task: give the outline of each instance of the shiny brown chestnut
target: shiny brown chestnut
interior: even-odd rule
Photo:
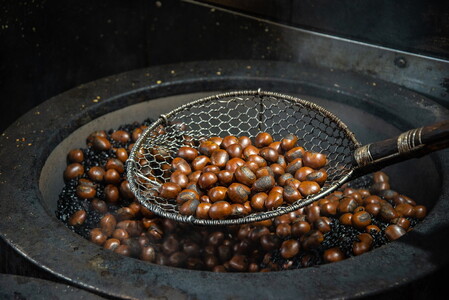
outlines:
[[[179,213],[182,215],[193,215],[196,213],[197,209],[197,208],[200,203],[197,199],[192,199],[185,202],[181,205],[179,209]]]
[[[303,162],[304,166],[306,166],[310,167],[314,169],[319,169],[325,166],[327,161],[327,157],[325,154],[313,152],[306,151],[303,156]]]
[[[172,164],[172,170],[175,171],[179,170],[180,171],[187,175],[189,175],[192,171],[191,167],[188,162],[184,159],[180,157],[177,157],[173,159]]]
[[[237,139],[239,140],[239,144],[243,147],[241,148],[244,149],[249,146],[252,145],[252,142],[250,138],[246,136],[241,136]]]
[[[275,185],[275,181],[273,176],[265,176],[261,177],[254,182],[252,187],[252,191],[256,193],[261,192],[266,192],[272,189]]]
[[[419,219],[423,219],[427,214],[427,210],[425,206],[421,205],[416,205],[414,208],[414,217]]]
[[[243,152],[243,156],[247,159],[249,156],[254,155],[258,155],[260,151],[259,148],[256,147],[252,145],[250,145],[245,148],[244,148]]]
[[[376,203],[370,203],[365,206],[365,211],[369,213],[375,217],[380,213],[381,208],[380,204]]]
[[[331,231],[331,221],[329,218],[325,217],[319,217],[313,224],[316,229],[323,233],[323,234]]]
[[[117,223],[116,219],[113,215],[108,213],[100,219],[100,225],[101,229],[105,235],[109,237],[110,236],[112,235],[116,227]]]
[[[226,164],[225,169],[232,172],[235,172],[236,169],[241,166],[245,165],[245,161],[243,159],[239,158],[231,158]]]
[[[285,173],[285,170],[280,164],[274,163],[269,166],[272,171],[274,176],[276,179]]]
[[[285,186],[287,180],[293,178],[293,175],[289,173],[285,173],[281,175],[280,175],[278,179],[277,180],[278,185],[283,186]]]
[[[309,167],[301,167],[296,171],[294,176],[295,178],[296,179],[300,181],[307,181],[307,176],[312,173],[316,171],[315,170]]]
[[[257,178],[259,178],[265,176],[274,176],[273,170],[268,166],[260,168],[259,168],[254,172]]]
[[[281,245],[280,250],[280,252],[281,256],[286,259],[289,259],[295,256],[299,253],[300,249],[300,243],[296,240],[292,239],[284,241]]]
[[[84,154],[82,150],[80,149],[74,149],[70,151],[69,152],[67,156],[68,161],[72,163],[79,163],[83,162],[84,158]]]
[[[247,201],[251,192],[251,189],[247,186],[243,184],[239,183],[232,183],[229,187],[227,193],[229,198],[233,203],[237,203],[242,204]]]
[[[311,224],[305,221],[297,221],[299,222],[294,222],[291,226],[291,232],[293,236],[300,237],[305,234],[311,230]]]
[[[100,136],[96,136],[93,140],[92,142],[92,146],[95,150],[100,151],[106,151],[110,149],[111,148],[111,144],[107,138],[105,137]]]
[[[184,146],[179,148],[176,156],[184,159],[189,162],[193,161],[198,155],[198,150],[197,150],[192,147],[188,147]]]
[[[206,156],[210,157],[212,153],[216,150],[220,149],[220,145],[219,145],[212,141],[208,140],[209,141],[203,141],[200,145],[198,149],[200,153]]]
[[[178,170],[178,171],[173,172],[170,177],[170,182],[175,183],[181,187],[181,189],[182,189],[186,188],[190,181],[189,180],[187,176],[182,172]]]
[[[209,210],[209,217],[212,219],[224,219],[228,217],[232,214],[232,209],[231,204],[225,201],[221,201],[213,204],[211,206]]]
[[[348,212],[347,213],[343,213],[339,218],[340,223],[344,225],[348,225],[348,226],[352,225],[352,222],[353,214]]]
[[[189,182],[192,183],[197,183],[198,180],[202,173],[202,171],[197,171],[190,173],[188,176]]]
[[[217,175],[219,184],[225,186],[227,186],[234,182],[235,177],[233,172],[228,170],[221,170]]]
[[[214,165],[218,166],[220,168],[225,168],[226,164],[229,160],[229,155],[227,151],[222,149],[220,149],[213,152],[210,158],[211,160],[211,164]]]
[[[267,198],[265,202],[265,206],[267,210],[270,210],[275,209],[282,205],[284,201],[283,202],[283,198],[282,193],[280,193],[276,191],[270,191]]]
[[[230,146],[234,144],[239,144],[239,139],[237,137],[233,136],[229,135],[231,136],[228,136],[224,137],[222,141],[221,146],[223,149],[227,149]]]
[[[121,181],[121,177],[118,171],[114,169],[110,169],[105,172],[104,177],[103,177],[105,182],[111,184],[117,184]]]
[[[67,224],[71,226],[73,226],[82,225],[85,221],[87,217],[87,214],[85,210],[78,210],[70,217]]]
[[[256,175],[247,167],[245,166],[241,166],[236,169],[234,173],[235,179],[239,182],[247,186],[251,186],[257,179]]]
[[[211,136],[208,140],[215,143],[220,146],[221,146],[221,145],[223,138],[217,136],[213,136],[212,138]]]
[[[116,186],[112,184],[108,184],[104,189],[105,200],[110,203],[117,203],[120,198],[120,195],[119,190]]]
[[[414,215],[414,207],[411,205],[407,203],[401,203],[397,205],[394,208],[398,213],[400,216],[409,217],[413,217]]]
[[[199,155],[201,156],[198,156],[192,161],[191,166],[194,171],[204,170],[202,169],[211,163],[211,162],[210,158],[204,155]]]
[[[345,257],[344,253],[342,252],[340,248],[336,247],[331,248],[327,249],[326,249],[323,254],[323,258],[325,262],[329,263],[333,262],[337,262],[343,260]]]
[[[159,192],[161,197],[168,199],[175,199],[182,189],[178,184],[171,182],[165,182],[161,187]]]
[[[93,141],[95,138],[95,137],[99,136],[103,137],[107,137],[107,135],[105,131],[103,130],[99,130],[101,131],[95,131],[93,132],[87,137],[86,142],[87,145],[92,145]]]
[[[238,144],[233,144],[227,147],[226,150],[231,158],[241,158],[243,154],[243,149],[241,145],[237,143]]]
[[[332,216],[337,214],[338,202],[336,201],[332,201],[334,202],[328,202],[320,206],[321,213],[326,216]]]
[[[361,211],[354,213],[354,215],[352,217],[352,222],[353,226],[359,229],[362,229],[371,224],[371,220],[372,221],[370,213],[369,213],[365,211]]]
[[[255,137],[254,141],[254,145],[259,148],[265,147],[269,145],[273,142],[273,138],[269,133],[265,132],[261,132]]]
[[[306,196],[312,195],[317,193],[320,191],[320,187],[319,184],[313,181],[302,181],[298,189],[301,194],[301,195]]]
[[[197,183],[201,189],[207,189],[211,187],[217,183],[218,179],[217,175],[215,173],[209,172],[205,172],[207,173],[203,173],[199,178]]]
[[[181,205],[186,202],[190,200],[200,200],[200,196],[199,196],[198,192],[192,189],[184,189],[178,194],[176,198],[176,202]]]
[[[211,188],[208,192],[208,196],[211,202],[214,203],[219,201],[223,201],[227,199],[228,195],[228,189],[225,187],[219,186]]]
[[[78,185],[76,189],[76,195],[81,198],[86,199],[91,199],[95,197],[96,195],[96,190],[94,187],[86,185]]]
[[[405,234],[406,232],[407,231],[403,228],[397,225],[393,224],[394,225],[389,225],[385,230],[385,234],[390,241],[393,240],[395,240],[399,238]]]
[[[289,163],[298,158],[303,158],[304,153],[306,152],[304,148],[302,147],[295,147],[291,149],[284,154],[287,163]]]
[[[281,143],[280,141],[276,141],[268,145],[268,147],[274,150],[279,154],[283,154],[283,151],[281,147]]]
[[[289,224],[283,223],[276,226],[276,235],[281,238],[285,238],[291,235],[292,231],[291,225]]]
[[[65,170],[63,175],[64,177],[64,179],[68,180],[76,178],[82,176],[84,173],[84,166],[79,163],[73,163],[69,165],[68,165]]]
[[[246,216],[248,213],[244,205],[235,203],[233,204],[231,204],[232,213],[231,214],[232,217],[239,217]]]
[[[221,169],[219,168],[221,167],[219,167],[215,165],[207,165],[207,167],[206,165],[202,171],[203,173],[210,172],[216,174],[217,176]]]
[[[102,167],[98,166],[93,166],[95,167],[91,167],[88,172],[88,177],[94,181],[97,182],[102,182],[105,174],[105,170]]]
[[[140,128],[137,128],[133,130],[131,137],[132,137],[132,141],[135,142],[136,142],[143,132],[144,131]]]
[[[251,206],[254,210],[259,211],[261,211],[265,209],[265,203],[268,196],[266,193],[262,192],[256,194],[251,197]]]
[[[111,134],[111,138],[116,141],[120,143],[124,144],[128,143],[131,139],[131,136],[127,131],[123,130],[117,130]]]
[[[291,186],[287,186],[289,185],[285,186],[284,185],[283,194],[283,198],[287,203],[291,204],[297,201],[298,200],[303,198],[300,192],[296,189]]]
[[[105,201],[101,200],[97,198],[94,198],[91,202],[92,208],[96,211],[103,214],[107,212],[108,211],[108,207]]]
[[[90,241],[98,245],[102,245],[106,242],[107,238],[107,237],[102,231],[100,228],[95,228],[90,231]]]
[[[351,212],[351,213],[358,207],[358,203],[351,197],[344,197],[339,203],[338,208],[338,212],[340,213],[344,213]]]
[[[213,204],[209,203],[202,202],[201,204],[200,202],[198,206],[195,214],[197,218],[202,219],[209,219],[209,212],[210,208],[212,205]]]
[[[274,149],[269,147],[265,147],[260,150],[259,155],[263,158],[268,162],[271,163],[275,163],[277,160],[279,156],[279,153],[275,150]]]
[[[286,135],[281,141],[281,146],[282,150],[286,152],[294,148],[295,147],[298,140],[298,139],[295,135],[291,134]]]
[[[131,190],[130,185],[128,180],[123,180],[125,181],[122,181],[119,187],[119,191],[121,196],[126,199],[132,199],[135,197],[132,191]]]
[[[120,245],[120,241],[117,239],[111,238],[107,240],[106,241],[103,245],[104,248],[108,250],[113,251]]]
[[[302,158],[297,158],[287,164],[287,166],[285,170],[285,172],[290,173],[293,175],[297,172],[296,171],[303,167],[303,165]]]
[[[328,175],[326,171],[327,170],[321,169],[319,170],[314,171],[306,176],[306,180],[311,181],[317,182],[320,186],[324,186],[323,185],[327,179]],[[362,199],[359,193],[356,194],[360,196],[359,198],[360,200],[359,204],[361,204],[362,200]],[[357,200],[354,196],[356,195],[354,194],[353,193],[353,198],[355,198],[357,202]]]

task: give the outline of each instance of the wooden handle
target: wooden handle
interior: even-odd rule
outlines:
[[[444,121],[435,124],[407,131],[394,138],[389,139],[369,144],[356,149],[354,153],[354,163],[360,171],[362,169],[364,174],[404,160],[415,157],[419,157],[429,153],[449,147],[449,121]]]

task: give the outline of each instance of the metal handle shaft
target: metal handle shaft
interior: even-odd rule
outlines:
[[[354,155],[354,163],[357,167],[357,175],[362,175],[382,168],[389,165],[415,157],[420,157],[426,154],[449,147],[449,120],[423,127],[410,130],[399,135],[393,138],[365,145],[355,150]]]

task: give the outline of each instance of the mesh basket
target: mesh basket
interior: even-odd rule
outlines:
[[[132,149],[127,165],[127,173],[131,188],[139,201],[147,208],[162,216],[178,221],[206,225],[224,225],[250,223],[270,218],[304,207],[340,186],[353,172],[352,152],[360,146],[353,134],[336,116],[316,104],[289,96],[265,91],[258,91],[240,91],[221,94],[197,100],[182,106],[164,115],[143,133]],[[201,141],[213,136],[225,137],[229,135],[254,137],[261,132],[269,132],[275,140],[280,140],[288,134],[295,134],[298,138],[298,145],[309,151],[327,154],[328,162],[325,168],[328,174],[328,179],[318,194],[299,200],[292,204],[282,206],[272,211],[258,212],[240,218],[220,220],[197,219],[193,216],[184,216],[179,214],[178,206],[174,200],[155,196],[160,185],[169,180],[170,176],[169,167],[179,148],[192,141]]]

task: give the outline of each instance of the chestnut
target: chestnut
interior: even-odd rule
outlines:
[[[202,173],[198,180],[198,184],[201,189],[206,189],[214,185],[218,180],[218,178],[216,174],[211,172]]]
[[[180,147],[178,151],[176,156],[184,159],[190,162],[194,160],[198,155],[199,154],[197,150],[191,147]]]
[[[254,140],[254,145],[259,148],[265,147],[269,145],[273,142],[273,138],[270,134],[266,132],[262,132],[257,135]]]
[[[224,168],[229,160],[229,155],[227,151],[225,150],[220,149],[213,152],[210,159],[211,160],[211,164],[218,166],[220,168]]]
[[[243,184],[239,183],[233,183],[229,186],[228,191],[228,196],[233,203],[237,203],[242,204],[246,201],[247,201],[251,192],[251,189],[247,186]]]
[[[234,175],[237,181],[247,186],[251,186],[256,180],[257,178],[255,174],[247,167],[245,166],[240,166],[242,167],[238,167],[235,172]]]

